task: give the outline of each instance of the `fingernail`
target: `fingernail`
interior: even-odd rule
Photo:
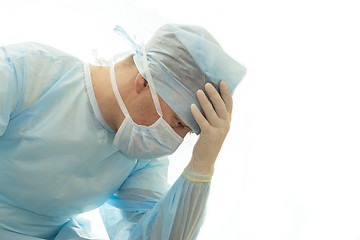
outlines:
[[[206,83],[205,86],[206,87],[210,89],[211,89],[212,84],[208,83]]]
[[[223,80],[222,79],[221,84],[224,86],[222,87],[227,87],[227,85],[225,81]]]

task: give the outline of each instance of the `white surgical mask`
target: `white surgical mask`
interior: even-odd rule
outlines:
[[[182,142],[183,138],[175,132],[172,128],[164,119],[154,84],[149,69],[145,50],[145,46],[143,50],[145,74],[147,79],[154,104],[157,112],[160,117],[155,123],[150,126],[139,125],[134,122],[130,116],[124,103],[121,97],[116,83],[114,65],[110,66],[110,77],[114,94],[125,117],[114,138],[114,145],[125,155],[131,158],[141,159],[150,158],[154,158],[172,154],[179,146]]]

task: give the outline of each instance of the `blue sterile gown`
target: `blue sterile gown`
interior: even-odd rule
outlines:
[[[79,239],[98,239],[91,232],[88,222],[77,218],[78,214],[100,207],[100,211],[110,239],[194,239],[197,235],[204,216],[204,209],[208,197],[210,182],[200,182],[182,174],[169,190],[167,182],[168,158],[139,160],[127,158],[112,145],[115,133],[105,122],[101,115],[95,98],[90,76],[89,65],[70,55],[45,45],[34,43],[21,43],[0,48],[0,239],[54,239],[58,240]]]

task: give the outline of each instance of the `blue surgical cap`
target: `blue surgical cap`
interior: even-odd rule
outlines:
[[[190,127],[196,134],[200,134],[200,129],[193,116],[190,109],[191,104],[195,103],[202,112],[201,106],[196,96],[196,92],[200,89],[204,91],[206,83],[211,83],[218,89],[219,83],[223,80],[227,83],[232,94],[241,79],[245,76],[246,68],[227,55],[216,40],[202,27],[190,25],[184,25],[166,24],[158,29],[145,47],[150,70],[156,90],[159,95],[181,119],[184,123]],[[137,51],[133,58],[137,68],[142,75],[145,76],[144,62],[141,51]]]

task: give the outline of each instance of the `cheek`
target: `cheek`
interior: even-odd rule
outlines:
[[[130,115],[135,123],[139,124],[140,125],[149,126],[156,122],[159,118],[159,116],[156,111],[155,107],[150,105],[151,104],[143,104],[137,106],[136,111],[134,111],[132,115],[130,112]]]
[[[153,111],[148,111],[149,109],[148,110],[141,112],[143,113],[140,122],[141,120],[141,125],[149,126],[155,123],[159,118],[159,116],[155,110]]]

